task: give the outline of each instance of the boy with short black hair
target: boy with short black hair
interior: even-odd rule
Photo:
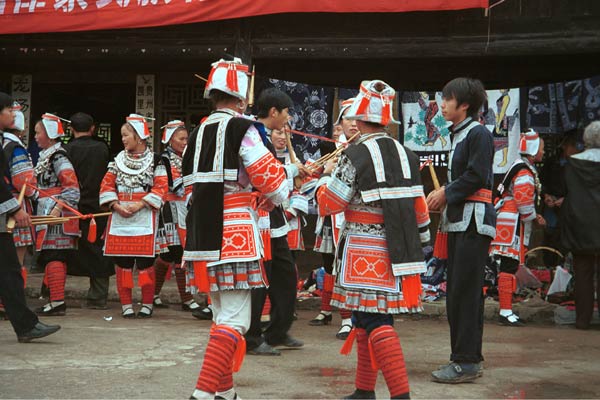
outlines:
[[[430,193],[427,202],[430,209],[442,211],[441,231],[448,233],[447,301],[447,312],[451,335],[451,355],[449,364],[432,373],[433,380],[442,383],[459,383],[472,381],[478,378],[481,374],[484,299],[482,290],[485,266],[490,243],[495,235],[496,215],[492,200],[494,142],[491,132],[478,122],[479,111],[486,98],[486,93],[481,81],[469,78],[456,78],[448,83],[443,90],[442,115],[453,124],[450,129],[453,135],[448,164],[448,183],[443,187]]]

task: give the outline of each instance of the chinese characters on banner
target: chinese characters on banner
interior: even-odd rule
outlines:
[[[13,99],[21,105],[25,121],[25,132],[29,132],[30,122],[31,93],[32,91],[32,75],[13,75],[11,85]],[[29,134],[25,134],[22,140],[26,147],[28,146]]]
[[[234,1],[216,0],[0,0],[0,34],[72,31],[146,27],[212,21],[282,13],[300,13],[321,12],[350,13],[373,12],[385,13],[392,12],[452,10],[475,8],[487,8],[490,0],[455,0],[451,1],[431,0],[375,0],[371,1],[353,0],[277,0],[238,0]]]
[[[135,108],[137,114],[147,117],[152,118],[147,120],[150,136],[150,137],[147,141],[148,145],[151,150],[153,149],[154,129],[155,124],[154,117],[154,111],[155,75],[137,75],[136,84],[136,103]]]

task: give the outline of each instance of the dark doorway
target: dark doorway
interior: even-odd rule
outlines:
[[[102,138],[109,144],[112,155],[116,154],[124,148],[120,139],[120,128],[128,114],[135,110],[135,83],[129,84],[116,83],[118,84],[78,83],[69,84],[59,83],[34,83],[32,94],[31,123],[29,129],[29,147],[33,158],[37,161],[37,145],[34,138],[34,123],[40,119],[42,114],[46,112],[54,113],[63,118],[67,119],[76,112],[84,112],[90,114],[96,122],[97,135]]]

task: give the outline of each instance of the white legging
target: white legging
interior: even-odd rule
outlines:
[[[251,317],[251,290],[226,290],[222,291],[210,292],[213,311],[213,320],[216,325],[225,325],[233,328],[242,335],[246,333],[250,325]]]

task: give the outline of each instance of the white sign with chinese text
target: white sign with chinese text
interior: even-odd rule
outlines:
[[[145,117],[152,118],[147,120],[150,136],[147,142],[150,149],[153,149],[154,131],[155,123],[154,119],[155,111],[154,113],[155,75],[137,75],[136,84],[136,106],[135,104],[136,113]]]
[[[13,99],[21,105],[21,111],[23,112],[25,121],[25,134],[22,140],[26,147],[28,147],[30,127],[30,111],[31,103],[32,81],[32,75],[12,75],[11,84],[12,95]]]

